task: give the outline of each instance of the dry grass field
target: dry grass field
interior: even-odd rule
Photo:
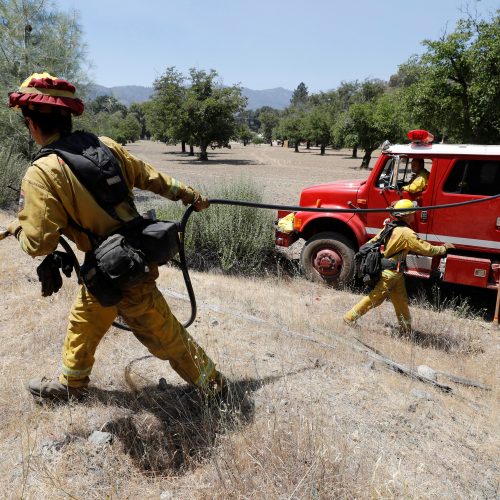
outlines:
[[[177,403],[187,387],[167,363],[147,357],[147,350],[129,333],[112,328],[99,347],[92,379],[94,389],[87,401],[65,405],[37,404],[23,387],[30,377],[57,375],[67,316],[76,288],[75,280],[65,280],[62,291],[50,298],[42,299],[34,270],[38,262],[23,254],[12,237],[0,242],[1,350],[0,490],[2,498],[169,499],[243,498],[264,499],[397,498],[496,498],[500,497],[498,393],[499,331],[459,302],[454,309],[437,311],[414,296],[412,306],[416,334],[410,339],[397,335],[392,307],[388,302],[361,319],[359,329],[348,329],[340,317],[359,297],[348,291],[338,291],[294,277],[252,279],[209,273],[191,273],[200,312],[189,330],[234,383],[228,405],[207,407],[201,412]],[[277,147],[233,145],[231,150],[215,150],[209,163],[201,163],[159,143],[140,142],[129,146],[130,151],[179,179],[209,189],[213,185],[249,177],[263,186],[265,201],[296,204],[302,186],[337,179],[367,176],[357,168],[361,160],[349,159],[349,151],[330,151],[322,158],[316,150],[297,154]],[[181,321],[190,315],[180,271],[167,267],[162,269],[158,284]],[[411,369],[425,364],[437,371],[437,381],[451,389],[451,393],[391,370],[355,338]],[[94,431],[111,432],[112,442],[100,446],[88,439]],[[446,374],[479,381],[491,390],[466,386],[451,380]],[[13,215],[0,211],[0,226],[4,226]]]
[[[298,154],[289,149],[264,145],[250,145],[246,147],[233,143],[231,149],[221,149],[209,150],[209,162],[201,162],[180,152],[180,147],[169,147],[157,142],[139,141],[128,146],[130,152],[151,163],[174,177],[196,186],[203,186],[209,189],[213,185],[229,183],[243,179],[251,179],[263,188],[265,202],[297,205],[301,190],[306,186],[341,179],[365,178],[367,173],[358,169],[362,159],[352,159],[348,150],[333,151],[329,150],[324,157],[319,156],[319,148],[303,149]],[[379,154],[374,153],[372,165]]]

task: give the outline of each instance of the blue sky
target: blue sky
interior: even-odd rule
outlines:
[[[452,31],[458,18],[463,17],[466,9],[487,16],[500,6],[498,0],[287,0],[132,0],[55,0],[55,5],[66,12],[79,11],[89,60],[92,64],[91,76],[96,83],[106,86],[133,85],[150,86],[170,65],[185,73],[191,66],[200,69],[216,69],[225,84],[239,83],[251,89],[267,89],[281,86],[293,90],[302,80],[313,93],[334,88],[342,81],[370,78],[388,79],[411,55],[423,52],[421,41],[426,38],[437,39],[446,31]]]

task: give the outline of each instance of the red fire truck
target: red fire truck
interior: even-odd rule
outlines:
[[[456,247],[445,257],[425,257],[410,254],[407,259],[407,274],[426,279],[432,277],[448,282],[486,288],[496,289],[500,278],[500,196],[500,146],[432,144],[433,136],[426,131],[419,130],[409,132],[410,144],[398,145],[386,144],[367,180],[341,181],[308,187],[301,192],[300,207],[342,208],[386,208],[400,198],[412,198],[420,207],[452,204],[480,199],[485,201],[452,208],[418,211],[416,215],[416,230],[421,238],[434,244],[453,243]],[[302,237],[305,241],[301,256],[301,263],[304,273],[309,279],[322,281],[335,285],[349,282],[354,277],[354,256],[359,247],[379,231],[389,214],[381,212],[355,213],[296,212],[292,215],[288,212],[280,211],[277,217],[294,221],[289,230],[276,229],[276,246],[287,247]],[[412,173],[410,166],[412,158],[423,158],[426,168],[430,173],[426,189],[414,196],[400,189],[410,181]]]

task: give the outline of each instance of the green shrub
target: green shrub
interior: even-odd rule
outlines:
[[[252,138],[252,143],[256,145],[265,144],[266,142],[264,138],[260,136],[256,135]]]
[[[4,207],[19,199],[19,193],[15,191],[19,190],[21,181],[28,165],[28,162],[21,155],[12,153],[6,148],[0,147],[0,207]]]
[[[190,267],[200,270],[218,269],[226,273],[235,273],[249,275],[260,274],[274,266],[273,213],[268,210],[245,207],[213,204],[209,209],[201,213],[194,213],[190,218],[187,226],[185,242],[187,259]],[[261,202],[263,196],[250,181],[241,181],[235,184],[221,187],[209,193],[209,198]],[[158,219],[181,220],[184,210],[181,204],[163,206],[157,210]]]

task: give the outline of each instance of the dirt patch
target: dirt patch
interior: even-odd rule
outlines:
[[[342,179],[366,179],[368,170],[360,170],[361,159],[352,159],[350,150],[327,150],[327,154],[320,156],[318,148],[313,147],[309,150],[301,148],[299,153],[294,153],[292,148],[272,147],[265,145],[250,145],[245,147],[236,143],[231,143],[231,149],[215,149],[209,153],[209,161],[203,162],[180,152],[180,146],[166,146],[160,142],[139,141],[127,146],[131,153],[150,163],[163,172],[177,179],[197,187],[205,187],[209,190],[214,185],[230,183],[242,178],[251,178],[263,188],[265,202],[280,204],[298,204],[301,190],[306,186],[324,183]],[[375,153],[372,160],[373,166],[378,155]]]

